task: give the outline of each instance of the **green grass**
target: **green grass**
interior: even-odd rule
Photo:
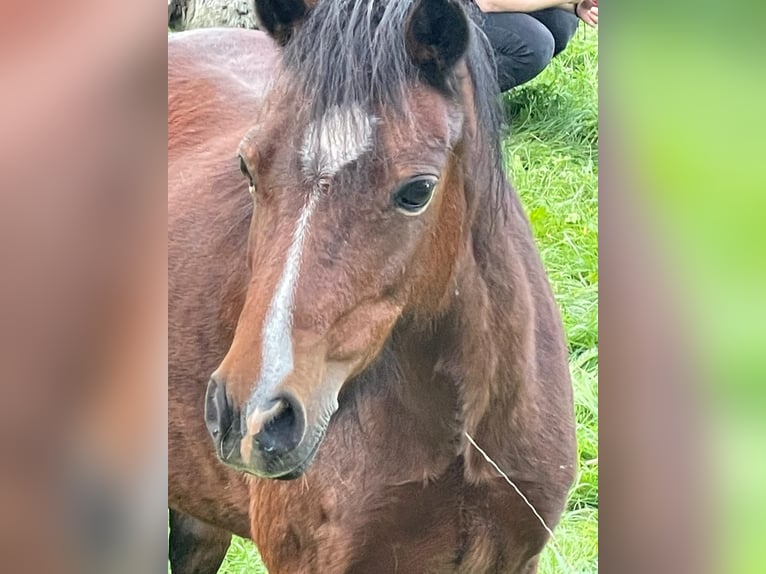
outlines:
[[[598,59],[597,34],[581,29],[566,50],[536,79],[506,96],[505,102],[513,131],[503,147],[512,180],[528,213],[557,301],[561,309],[570,349],[570,366],[574,389],[580,470],[569,498],[568,508],[555,532],[556,540],[546,548],[541,558],[540,574],[571,572],[590,574],[598,571],[598,190]]]
[[[223,564],[219,570],[219,574],[267,574],[266,568],[263,565],[258,554],[257,550],[252,542],[238,537],[234,537],[233,541]]]
[[[503,146],[513,182],[529,215],[563,318],[569,342],[570,362],[574,388],[580,463],[576,482],[571,492],[568,508],[555,532],[556,540],[547,547],[541,558],[540,574],[572,572],[590,574],[598,571],[598,396],[597,384],[598,354],[598,203],[597,190],[598,164],[597,37],[594,32],[580,30],[568,48],[536,79],[506,96],[504,101],[511,120],[512,133]],[[252,542],[235,540],[220,571],[224,574],[259,574],[264,572]]]

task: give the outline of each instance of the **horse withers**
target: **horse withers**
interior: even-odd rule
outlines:
[[[343,0],[309,5],[300,0],[256,0],[258,16],[272,40],[259,32],[212,30],[182,34],[169,38],[169,206],[170,452],[171,564],[175,571],[214,572],[222,560],[231,532],[253,537],[271,573],[533,572],[548,535],[541,521],[468,440],[469,435],[520,488],[548,527],[558,522],[574,472],[575,449],[571,388],[561,321],[523,211],[502,170],[494,72],[483,37],[473,21],[473,6],[449,0]]]

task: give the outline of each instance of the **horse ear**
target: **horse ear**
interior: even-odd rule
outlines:
[[[257,17],[260,26],[281,46],[286,45],[292,36],[294,29],[307,14],[310,6],[306,0],[255,0],[255,5]]]
[[[183,30],[184,18],[187,8],[188,0],[168,0],[168,27],[175,31]]]
[[[421,71],[426,81],[437,86],[442,85],[446,76],[467,50],[469,39],[469,28],[467,16],[456,0],[416,0],[406,26],[406,47],[411,59]]]

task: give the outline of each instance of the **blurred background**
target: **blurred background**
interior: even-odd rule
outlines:
[[[647,529],[658,531],[667,542],[666,553],[697,559],[696,571],[745,573],[765,571],[764,520],[766,513],[766,354],[766,252],[765,245],[766,171],[764,42],[759,23],[766,13],[761,3],[653,2],[604,4],[601,25],[600,143],[602,166],[600,186],[601,242],[601,387],[602,567],[612,571],[610,519],[626,524],[625,542],[630,541],[631,514],[618,512],[622,497],[638,496],[649,515]],[[645,448],[626,449],[621,442],[625,420],[634,423]],[[609,478],[626,474],[635,478],[619,488]],[[630,307],[636,316],[619,320]],[[637,337],[620,341],[629,332]]]
[[[756,573],[766,570],[766,411],[766,269],[763,219],[766,203],[764,39],[759,23],[766,9],[759,3],[603,2],[599,32],[600,424],[600,570],[607,572],[687,572]],[[7,572],[147,572],[164,568],[167,535],[166,480],[166,394],[165,135],[167,14],[158,2],[79,1],[57,6],[11,0],[4,2],[0,30],[0,362],[4,376],[0,406],[0,570]]]

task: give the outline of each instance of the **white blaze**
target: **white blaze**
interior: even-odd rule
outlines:
[[[372,135],[375,119],[364,112],[358,105],[346,108],[331,108],[320,121],[310,125],[305,136],[301,152],[301,157],[304,170],[308,175],[330,177],[346,165],[356,160],[372,148]]]
[[[266,316],[263,330],[262,365],[259,386],[269,396],[271,390],[283,380],[293,369],[292,329],[294,294],[299,273],[303,248],[309,227],[309,221],[314,210],[319,196],[318,190],[313,190],[310,195],[306,204],[303,208],[294,232],[283,270]]]
[[[292,372],[294,366],[292,336],[294,296],[300,269],[302,253],[309,227],[309,221],[313,213],[320,195],[320,188],[315,188],[311,193],[297,223],[282,273],[265,319],[263,330],[262,363],[259,385],[262,394],[266,396]],[[333,108],[317,123],[310,125],[306,133],[301,151],[301,158],[304,170],[308,175],[318,177],[330,177],[344,166],[354,161],[371,149],[374,120],[356,105],[345,109]]]

